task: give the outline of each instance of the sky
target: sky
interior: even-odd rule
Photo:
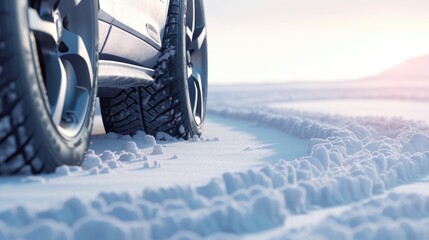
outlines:
[[[377,74],[410,58],[429,54],[429,0],[292,0],[204,0],[208,30],[209,64],[209,82],[214,83],[251,83],[297,81],[323,81],[352,80]]]

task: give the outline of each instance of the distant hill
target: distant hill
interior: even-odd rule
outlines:
[[[398,65],[388,69],[377,75],[368,77],[361,80],[382,81],[393,81],[391,80],[398,81],[420,81],[424,80],[429,81],[429,55],[424,55],[426,56],[422,56],[410,59]]]

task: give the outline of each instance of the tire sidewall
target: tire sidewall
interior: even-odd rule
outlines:
[[[179,69],[179,73],[180,79],[178,79],[179,83],[180,93],[180,97],[185,101],[182,101],[182,109],[187,109],[184,114],[187,119],[186,119],[185,123],[189,124],[188,129],[190,130],[191,134],[200,136],[202,134],[204,126],[204,117],[200,124],[197,123],[194,116],[192,106],[190,99],[188,80],[187,64],[186,55],[186,23],[187,5],[189,0],[182,0],[182,16],[180,26],[180,30],[181,34],[179,35],[178,44],[180,49],[180,53],[178,57],[178,61],[180,65]]]
[[[30,33],[29,28],[27,11],[28,5],[26,0],[16,0],[16,15],[17,25],[20,26],[18,33],[19,45],[15,48],[18,62],[22,72],[16,83],[17,87],[18,96],[22,96],[24,104],[24,111],[29,111],[28,117],[25,127],[27,134],[33,136],[34,140],[33,147],[38,152],[38,156],[45,164],[44,171],[53,171],[58,165],[77,165],[81,163],[85,151],[87,147],[92,126],[92,120],[95,107],[97,63],[93,66],[94,76],[94,84],[88,104],[87,111],[84,118],[82,127],[74,137],[64,137],[57,129],[51,119],[47,96],[44,85],[40,68],[36,45],[34,39]],[[98,8],[94,1],[94,15]],[[95,36],[98,36],[97,27],[95,27]],[[97,54],[95,57],[95,63],[97,62]]]

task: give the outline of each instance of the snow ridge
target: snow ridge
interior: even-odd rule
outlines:
[[[385,197],[377,199],[373,199],[356,205],[351,209],[343,213],[339,216],[330,216],[319,225],[313,229],[307,229],[298,233],[295,230],[286,232],[278,239],[318,239],[322,238],[337,239],[399,239],[427,239],[429,236],[429,197],[415,194],[401,194],[391,193]]]
[[[230,233],[239,234],[259,231],[282,225],[286,215],[284,208],[284,200],[278,192],[268,188],[254,186],[231,193],[233,181],[227,180],[226,188],[219,182],[214,181],[197,189],[189,187],[175,187],[156,190],[146,189],[140,197],[132,196],[126,193],[103,193],[95,200],[89,203],[85,203],[76,198],[72,198],[58,208],[36,213],[24,207],[20,207],[0,213],[0,239],[21,238],[34,238],[41,237],[45,239],[93,239],[95,233],[104,239],[166,239],[176,234],[181,236],[190,232],[199,237],[212,235],[218,233]],[[233,174],[226,174],[223,179],[229,179]],[[20,228],[24,228],[19,231],[13,231]]]
[[[312,186],[320,191],[327,191],[320,198],[324,202],[316,201],[318,205],[327,206],[350,202],[346,199],[358,200],[375,193],[382,193],[387,188],[391,188],[415,179],[423,175],[429,174],[429,134],[428,127],[422,123],[418,123],[403,120],[398,122],[396,118],[390,120],[383,118],[376,118],[356,119],[351,123],[352,118],[342,118],[336,117],[336,128],[319,120],[327,121],[326,116],[319,116],[320,119],[311,119],[305,118],[307,114],[294,111],[292,115],[284,114],[280,116],[271,114],[267,111],[240,111],[222,110],[214,112],[223,116],[250,119],[277,128],[286,133],[309,140],[308,156],[290,162],[280,161],[271,168],[282,173],[283,178],[291,179],[290,183],[310,182],[324,185],[323,186]],[[334,193],[338,193],[338,189],[340,193],[336,198]],[[341,192],[342,189],[349,192]],[[360,122],[366,124],[361,126]]]

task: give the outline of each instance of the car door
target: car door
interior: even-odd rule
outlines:
[[[100,4],[101,10],[99,15],[100,23],[100,42],[102,45],[101,50],[100,59],[114,60],[128,63],[150,68],[155,64],[158,54],[161,49],[161,42],[164,30],[168,7],[168,0],[100,0]]]
[[[166,18],[168,2],[167,0],[113,0],[113,5],[115,17],[113,24],[114,25],[136,36],[145,40],[150,44],[160,48],[162,36]]]

